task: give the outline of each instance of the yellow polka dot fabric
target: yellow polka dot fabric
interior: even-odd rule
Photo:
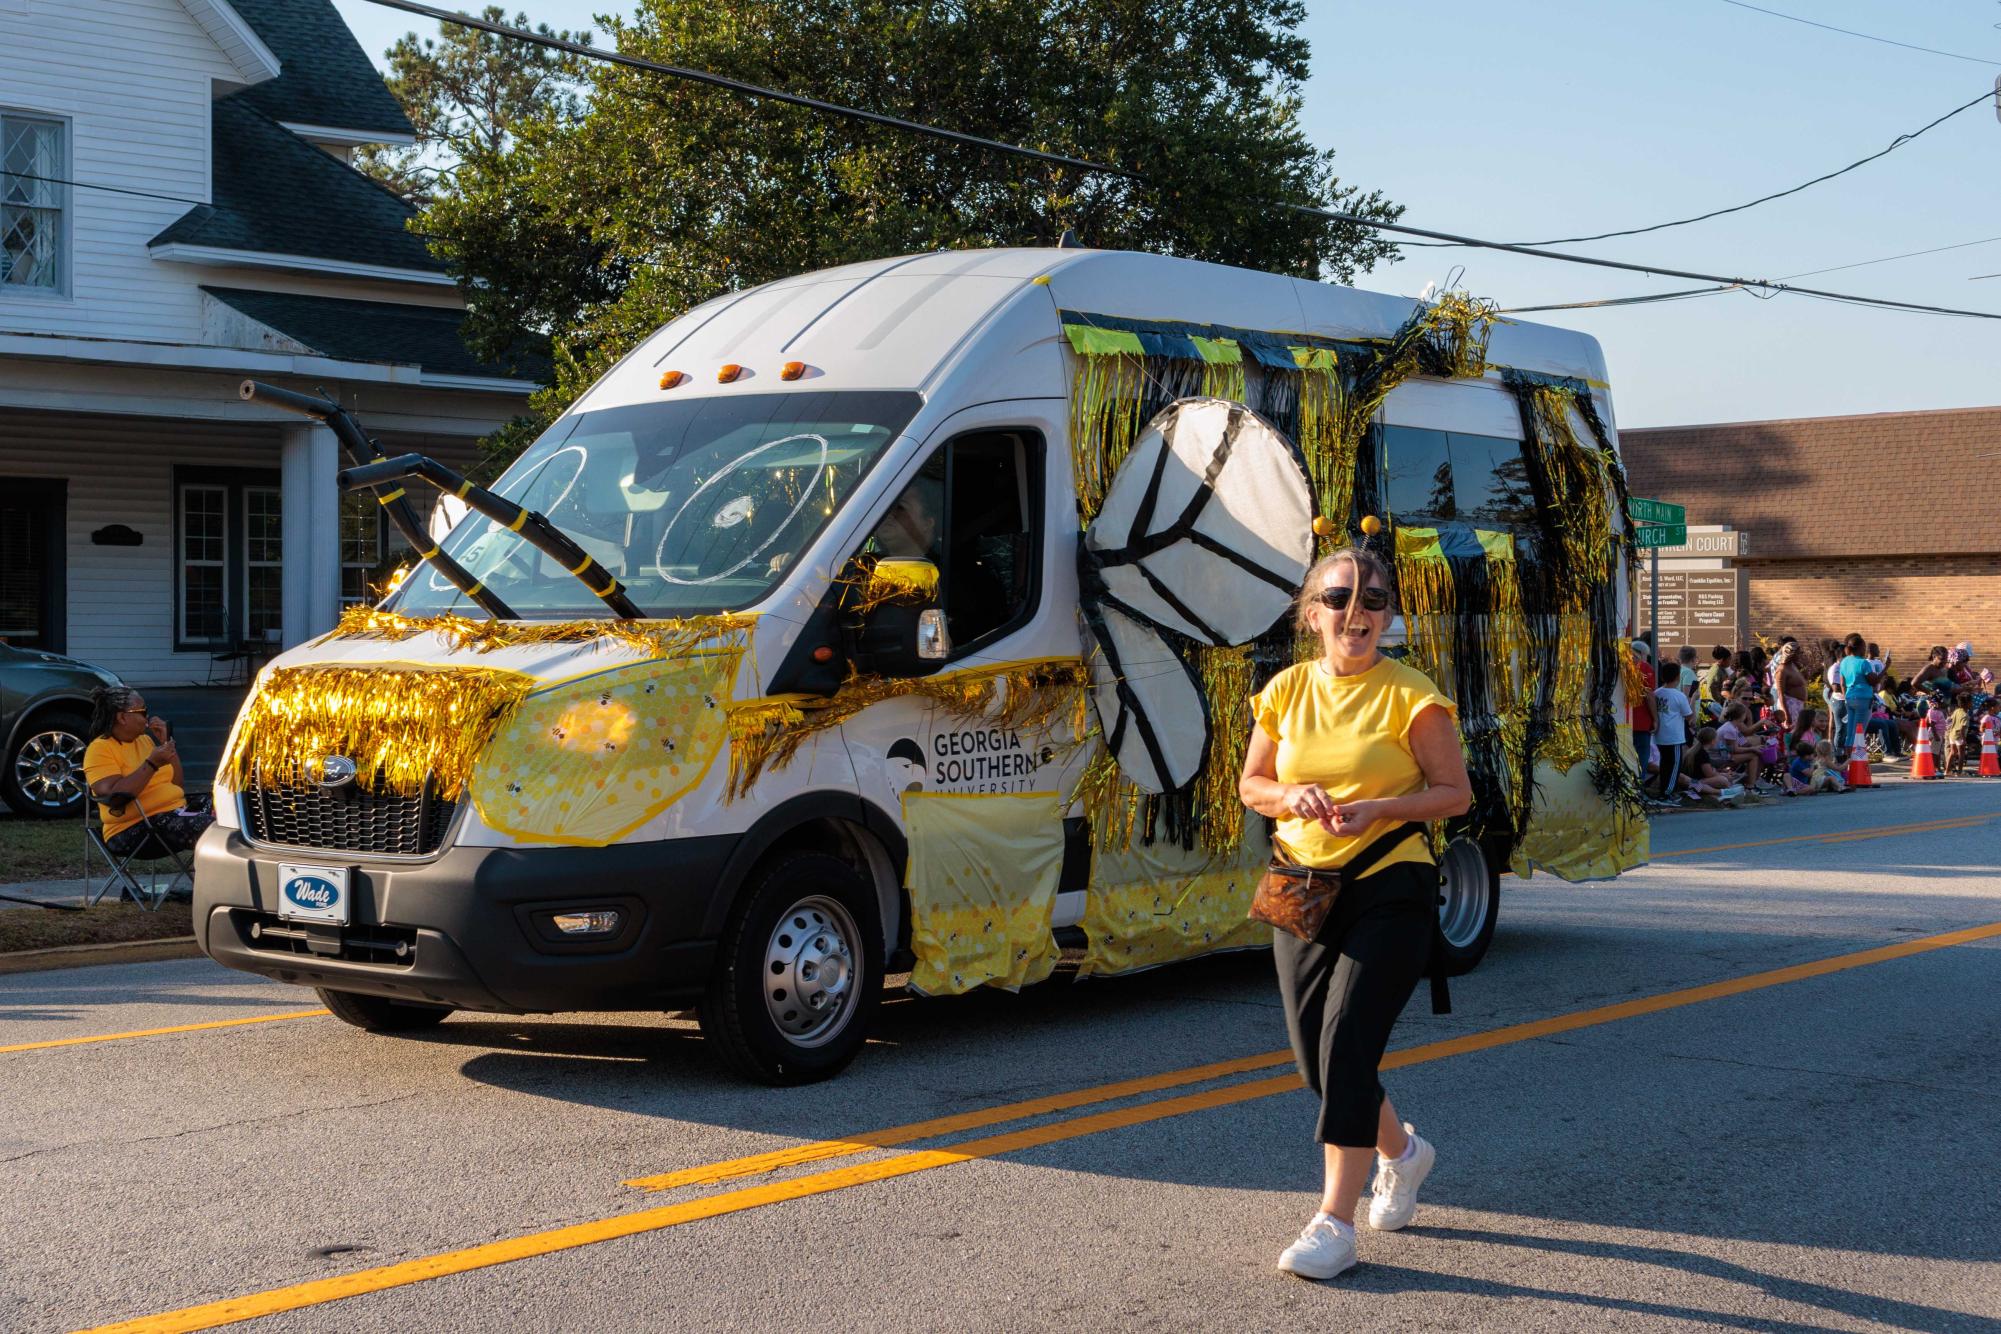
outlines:
[[[1265,840],[1248,838],[1238,850],[1218,855],[1164,842],[1096,853],[1081,926],[1089,944],[1079,974],[1116,974],[1148,968],[1218,950],[1270,944],[1271,927],[1246,918],[1256,883],[1269,856]]]
[[[910,986],[926,995],[959,994],[985,984],[1012,990],[1047,978],[1060,955],[1052,936],[1052,915],[1063,859],[1063,828],[1058,796],[1052,792],[1021,794],[952,794],[911,792],[904,795],[903,810],[909,845],[908,883],[911,900],[911,943],[917,959]]]
[[[631,664],[552,685],[528,696],[482,757],[472,781],[472,796],[482,819],[500,832],[539,841],[600,847],[615,841],[671,805],[701,780],[727,741],[725,710],[741,650],[724,650]]]

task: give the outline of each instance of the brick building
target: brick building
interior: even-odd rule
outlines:
[[[1750,630],[1767,638],[1787,633],[1814,640],[1859,632],[1893,654],[1897,666],[1915,668],[1930,645],[1972,641],[1980,664],[2001,662],[2001,407],[1624,430],[1619,435],[1633,494],[1684,504],[1691,523],[1723,523],[1750,533],[1750,555],[1736,562],[1750,574]]]

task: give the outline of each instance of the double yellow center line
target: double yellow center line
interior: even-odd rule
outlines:
[[[100,1327],[102,1331],[159,1333],[207,1329],[788,1202],[1112,1130],[1263,1098],[1299,1088],[1298,1076],[1289,1072],[956,1143],[948,1148],[922,1150],[312,1281]],[[1998,922],[1411,1047],[1386,1054],[1384,1069],[1407,1067],[1692,1005],[2001,936]],[[653,1189],[712,1183],[898,1144],[1278,1066],[1290,1058],[1275,1052],[957,1115],[656,1176],[635,1178],[631,1183]]]

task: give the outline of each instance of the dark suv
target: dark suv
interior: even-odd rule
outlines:
[[[82,769],[92,691],[100,686],[121,684],[115,675],[61,655],[40,650],[15,648],[0,640],[0,798],[21,815],[73,818],[80,811],[85,791]]]

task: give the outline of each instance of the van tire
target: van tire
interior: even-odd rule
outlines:
[[[1447,976],[1460,976],[1472,971],[1480,963],[1491,944],[1497,926],[1499,902],[1499,870],[1489,852],[1472,838],[1460,837],[1449,842],[1440,863],[1440,949]]]
[[[702,1033],[730,1065],[749,1078],[775,1086],[806,1084],[831,1077],[847,1066],[865,1042],[882,986],[882,930],[874,888],[849,863],[822,852],[793,851],[778,853],[755,868],[744,885],[720,943],[716,966],[698,1013]],[[816,1019],[820,1004],[840,1007]]]
[[[349,1024],[368,1031],[390,1033],[419,1031],[435,1027],[455,1011],[451,1007],[414,1004],[368,995],[316,988],[316,994],[333,1016]]]

